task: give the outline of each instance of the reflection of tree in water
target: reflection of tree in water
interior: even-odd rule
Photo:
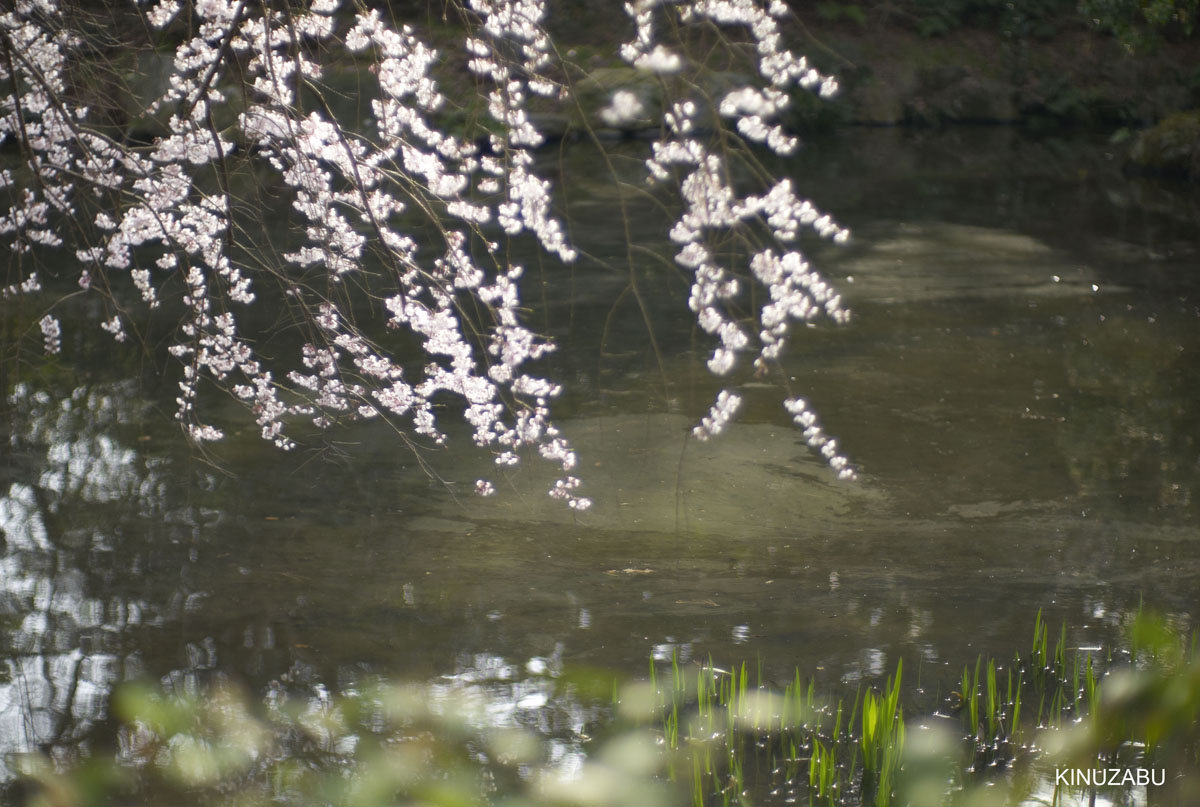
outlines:
[[[138,450],[144,406],[131,383],[82,386],[68,394],[55,394],[18,384],[8,399],[9,449],[0,482],[0,761],[18,752],[41,751],[66,762],[114,740],[128,748],[133,735],[115,736],[108,699],[118,682],[143,676],[158,680],[168,694],[197,696],[209,691],[212,682],[245,676],[252,692],[266,691],[268,707],[282,696],[318,712],[333,686],[344,689],[373,677],[369,664],[326,663],[305,657],[306,629],[293,623],[320,618],[309,609],[294,613],[295,594],[312,584],[271,586],[255,568],[278,547],[253,549],[220,500],[226,488],[204,473],[199,480],[167,458]],[[558,656],[532,656],[526,661],[467,655],[453,663],[454,673],[438,679],[429,697],[476,703],[495,726],[521,725],[558,739],[564,763],[579,756],[578,736],[597,713],[580,705],[577,695],[555,683],[562,670]],[[10,762],[0,762],[0,782],[12,781]],[[221,556],[240,546],[228,564],[201,555]]]
[[[179,607],[139,573],[145,553],[120,554],[114,550],[134,536],[149,543],[158,539],[170,518],[162,460],[148,459],[121,442],[122,431],[132,434],[142,406],[127,383],[80,387],[69,394],[53,394],[19,384],[9,398],[9,456],[0,473],[0,618],[5,622],[0,647],[0,755],[37,748],[64,755],[105,716],[107,695],[115,681],[139,673],[140,661],[127,636],[140,625],[160,623]],[[176,542],[165,541],[153,551],[183,551]],[[0,779],[12,773],[0,763]]]

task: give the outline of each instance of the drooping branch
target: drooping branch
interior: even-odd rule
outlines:
[[[65,68],[81,40],[51,0],[29,0],[0,15],[0,78],[9,88],[0,110],[0,137],[19,143],[30,182],[0,222],[0,231],[20,253],[66,245],[79,263],[80,287],[108,297],[102,327],[119,341],[127,337],[129,288],[145,308],[180,312],[169,353],[181,364],[176,416],[193,441],[220,440],[223,431],[202,415],[202,391],[209,385],[228,391],[249,410],[263,437],[286,450],[296,445],[288,427],[304,417],[323,429],[351,419],[383,418],[436,445],[447,439],[435,401],[451,400],[498,466],[512,465],[530,448],[563,472],[548,493],[582,510],[575,452],[550,415],[561,386],[526,369],[555,346],[528,328],[520,315],[522,266],[509,262],[506,242],[531,236],[546,255],[567,264],[578,256],[554,210],[551,182],[534,171],[534,150],[543,143],[529,104],[571,101],[539,0],[468,0],[461,9],[466,68],[477,80],[490,117],[484,135],[447,129],[436,69],[440,56],[412,27],[389,25],[377,10],[340,11],[337,0],[283,6],[251,0],[201,0],[183,17],[177,0],[162,0],[143,10],[146,23],[174,53],[166,88],[145,113],[162,128],[152,145],[123,144],[101,134],[84,105],[68,101]],[[635,31],[620,57],[662,86],[661,130],[646,165],[649,183],[677,185],[681,213],[669,234],[678,267],[692,278],[689,305],[701,329],[717,341],[707,366],[718,377],[733,373],[743,353],[753,352],[755,372],[769,372],[788,343],[791,326],[822,316],[844,323],[849,315],[836,292],[794,245],[804,231],[843,242],[849,233],[797,194],[790,179],[770,176],[754,150],[784,155],[798,145],[782,119],[796,88],[832,95],[837,85],[783,46],[778,20],[790,12],[780,0],[641,0],[626,7]],[[738,33],[720,42],[755,69],[755,79],[714,97],[685,75],[693,65],[686,34],[695,29]],[[261,212],[236,196],[234,176],[242,169],[269,173],[288,220],[288,247],[256,257],[247,234],[263,227]],[[305,340],[290,357],[264,357],[244,313],[278,298],[299,312]],[[333,112],[325,58],[340,53],[372,74],[369,122],[343,121]],[[790,394],[784,405],[813,445],[844,479],[854,474],[804,402]],[[729,387],[694,431],[701,440],[719,432],[738,410],[740,394]],[[608,126],[650,114],[636,94],[617,89],[600,115]],[[422,367],[391,347],[371,323],[401,332],[419,347]],[[37,273],[23,264],[4,294],[35,294],[43,288]],[[62,323],[50,312],[39,323],[47,351],[62,347]],[[725,265],[716,246],[729,238],[748,248],[746,265]],[[751,283],[768,292],[750,321],[736,313]],[[483,477],[475,490],[488,495],[495,487]],[[759,185],[748,189],[734,174],[752,176]]]

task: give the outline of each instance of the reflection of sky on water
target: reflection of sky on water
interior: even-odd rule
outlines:
[[[137,650],[121,655],[112,651],[124,643],[117,638],[144,622],[145,604],[137,599],[104,601],[89,590],[89,568],[114,546],[103,519],[77,524],[65,517],[69,509],[117,503],[146,513],[162,511],[160,467],[120,444],[113,431],[133,417],[134,400],[128,385],[93,389],[80,387],[62,400],[19,383],[8,399],[13,413],[10,448],[10,467],[28,461],[26,480],[13,479],[0,499],[0,532],[4,540],[0,557],[0,617],[10,624],[3,641],[5,673],[0,679],[0,779],[12,775],[5,762],[9,753],[39,750],[59,751],[82,739],[107,710],[106,700],[114,682],[138,672]]]
[[[1054,784],[1054,775],[1036,777],[1030,795],[1022,804],[1033,805],[1041,805],[1050,804],[1062,807],[1136,807],[1150,804],[1147,786],[1136,786],[1116,793],[1097,791],[1088,788],[1068,789],[1060,788],[1056,791]]]
[[[476,716],[471,725],[478,730],[497,728],[521,728],[534,731],[547,739],[548,767],[562,775],[572,775],[581,770],[587,755],[584,746],[588,726],[605,718],[608,712],[596,706],[586,706],[572,693],[556,682],[563,671],[559,647],[554,656],[529,658],[523,665],[493,654],[478,654],[461,658],[454,673],[448,674],[433,682],[428,690],[437,708],[450,708]]]
[[[12,777],[11,755],[40,750],[66,763],[86,748],[89,734],[108,714],[108,699],[115,684],[146,673],[138,631],[179,623],[190,614],[219,613],[224,603],[180,580],[138,580],[154,552],[166,547],[173,565],[186,567],[198,561],[196,537],[227,520],[222,511],[189,502],[174,506],[169,500],[168,460],[143,454],[122,440],[136,441],[141,403],[129,384],[77,389],[62,398],[18,384],[9,398],[12,416],[7,488],[0,500],[0,616],[5,625],[0,652],[0,782]],[[561,643],[549,653],[514,662],[488,651],[460,656],[453,672],[436,677],[426,692],[435,708],[470,710],[480,728],[517,727],[547,736],[552,767],[563,774],[582,768],[584,727],[602,715],[556,683],[563,670]],[[179,641],[173,668],[155,673],[168,693],[196,696],[225,674],[234,651],[227,636],[199,635]],[[296,660],[280,678],[291,680],[290,695],[306,700],[305,712],[315,732],[330,703],[329,685],[351,691],[364,676],[363,668],[346,664],[328,683],[312,668]],[[240,645],[250,654],[277,650],[277,627],[238,615]],[[124,761],[139,764],[132,754],[139,747],[138,730],[122,729]],[[410,583],[398,587],[405,607],[417,607],[419,591]],[[335,753],[351,754],[356,738],[337,737]],[[587,628],[591,619],[588,609],[577,609],[580,628]],[[264,692],[270,705],[277,684]],[[243,564],[238,574],[253,573]]]

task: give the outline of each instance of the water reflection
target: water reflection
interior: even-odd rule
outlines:
[[[131,384],[77,388],[62,397],[19,383],[9,396],[10,428],[7,492],[0,498],[0,528],[4,540],[0,557],[0,613],[7,624],[0,647],[5,669],[0,678],[0,779],[12,775],[6,764],[11,753],[36,749],[64,753],[85,737],[106,714],[106,700],[113,683],[139,671],[139,649],[130,646],[129,633],[139,627],[173,617],[167,603],[152,603],[141,597],[111,596],[108,584],[126,562],[113,557],[121,542],[110,520],[112,512],[128,509],[147,519],[165,514],[163,462],[157,459],[145,460],[121,442],[121,431],[140,416]]]
[[[348,431],[322,454],[282,457],[235,438],[217,470],[172,452],[178,438],[127,381],[63,387],[18,385],[9,393],[9,450],[0,469],[0,620],[0,754],[40,748],[66,758],[112,734],[106,699],[115,682],[143,674],[184,695],[228,681],[270,701],[302,699],[315,726],[332,696],[395,677],[431,682],[438,699],[476,704],[484,722],[547,734],[562,769],[576,767],[610,704],[567,683],[571,670],[590,666],[641,675],[649,658],[693,670],[709,657],[724,665],[760,657],[766,682],[787,682],[798,665],[831,690],[885,677],[899,660],[920,673],[928,695],[915,706],[932,712],[938,687],[981,653],[1005,656],[1025,646],[1038,607],[1079,646],[1109,646],[1140,598],[1170,612],[1177,625],[1194,623],[1200,564],[1197,363],[1190,358],[1200,347],[1196,284],[1184,277],[1187,231],[1178,219],[1149,227],[1140,250],[1099,250],[1100,236],[1129,243],[1152,217],[1109,227],[1115,216],[1148,217],[1134,190],[1105,175],[1089,193],[1087,212],[1065,204],[1081,192],[1074,179],[1023,172],[955,177],[884,173],[835,153],[828,168],[807,165],[815,198],[861,202],[856,247],[820,258],[845,286],[858,317],[849,329],[809,332],[782,364],[786,382],[812,399],[864,471],[857,486],[838,485],[790,427],[778,384],[749,377],[732,379],[745,392],[745,414],[724,439],[699,445],[686,436],[717,388],[702,366],[709,347],[693,333],[679,278],[653,266],[635,267],[649,318],[621,297],[629,267],[580,266],[570,300],[559,285],[547,286],[546,327],[564,346],[551,360],[556,378],[573,379],[558,422],[578,448],[595,510],[577,518],[547,499],[533,466],[496,483],[503,494],[487,501],[454,495],[425,477],[382,431]],[[574,216],[582,246],[617,263],[612,229],[592,213]],[[480,456],[468,448],[429,457],[449,479],[477,479]],[[1054,234],[1044,221],[1059,208],[1075,231]],[[592,162],[584,152],[567,152],[565,164]],[[652,211],[634,224],[653,231]]]

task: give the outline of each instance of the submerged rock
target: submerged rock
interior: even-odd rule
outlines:
[[[1031,237],[1005,230],[936,222],[894,224],[876,233],[859,233],[858,240],[865,245],[861,251],[830,255],[826,260],[854,279],[841,288],[852,306],[857,302],[890,303],[1022,295],[1038,297],[1077,295],[1100,283],[1095,272],[1063,253]]]
[[[465,497],[457,501],[447,499],[444,519],[577,524],[588,528],[651,533],[728,536],[748,538],[786,534],[802,528],[807,532],[828,525],[884,495],[867,485],[838,481],[822,460],[805,446],[801,431],[785,425],[732,422],[722,436],[703,442],[690,435],[694,420],[679,414],[620,415],[566,420],[558,424],[580,455],[582,465],[573,472],[586,482],[582,492],[593,499],[593,507],[579,515],[546,495],[554,468],[530,457],[508,479],[496,478],[497,495],[491,498]]]

